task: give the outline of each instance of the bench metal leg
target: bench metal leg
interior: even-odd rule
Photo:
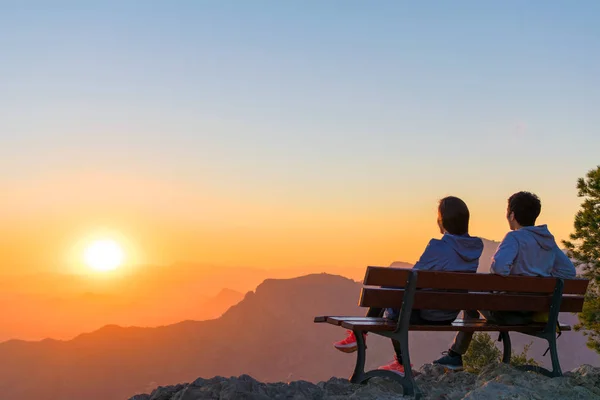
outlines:
[[[356,331],[355,334],[358,348],[356,365],[353,374],[350,379],[351,383],[364,384],[369,380],[375,377],[387,378],[399,382],[403,388],[403,394],[409,396],[413,396],[416,400],[420,399],[422,395],[414,380],[413,374],[410,365],[410,360],[408,348],[408,334],[404,338],[399,334],[384,335],[397,342],[402,355],[403,363],[405,370],[405,377],[391,371],[377,369],[365,372],[364,368],[366,359],[366,348],[363,333]]]
[[[392,379],[399,382],[402,386],[404,395],[413,396],[416,400],[420,399],[422,395],[414,380],[413,373],[410,364],[410,359],[408,341],[408,331],[413,300],[416,289],[416,282],[417,276],[415,271],[412,271],[408,278],[403,302],[401,305],[401,311],[396,332],[382,333],[376,333],[392,339],[395,348],[399,345],[399,350],[402,357],[405,373],[405,377],[394,372],[385,370],[372,370],[365,373],[364,369],[366,358],[365,352],[366,348],[363,333],[362,331],[353,331],[356,337],[358,350],[357,359],[355,369],[350,381],[353,383],[364,383],[374,377],[383,377]]]
[[[421,394],[414,380],[414,375],[411,367],[408,340],[408,328],[404,331],[399,333],[396,339],[392,341],[397,354],[398,350],[402,357],[402,363],[405,373],[402,383],[404,390],[404,394],[413,396],[416,398],[420,398]]]
[[[350,382],[355,383],[363,383],[365,380],[365,372],[364,370],[366,358],[366,346],[364,336],[362,331],[354,331],[357,343],[357,358],[355,368],[353,373],[350,379]]]
[[[558,356],[556,341],[557,339],[554,333],[548,336],[548,341],[553,371],[552,372],[552,377],[558,377],[563,375]]]
[[[355,335],[360,335],[360,338],[357,336],[357,342],[359,353],[357,357],[357,363],[351,381],[357,383],[363,383],[374,377],[384,377],[392,379],[399,382],[402,386],[404,395],[412,396],[416,399],[420,399],[422,395],[414,380],[413,373],[410,364],[410,358],[408,342],[408,333],[414,295],[416,288],[416,272],[412,271],[408,278],[397,328],[395,332],[383,333],[377,333],[391,339],[397,354],[401,354],[405,373],[404,377],[394,372],[385,370],[375,370],[364,372],[365,357],[364,350],[364,341],[362,336],[362,332],[355,332]]]
[[[500,332],[500,336],[499,339],[503,344],[503,355],[502,362],[508,364],[510,364],[511,356],[512,352],[511,345],[511,340],[509,334],[509,332]]]
[[[538,372],[549,377],[559,377],[563,375],[558,356],[557,347],[557,339],[556,332],[558,324],[558,317],[560,310],[564,285],[564,281],[561,279],[557,279],[556,286],[552,297],[552,301],[546,326],[543,332],[529,335],[544,339],[548,342],[552,366],[552,371],[542,367],[527,365],[518,368],[522,370]]]
[[[563,375],[558,356],[557,348],[556,343],[556,337],[554,332],[549,334],[545,333],[539,334],[533,334],[529,336],[533,336],[544,339],[548,342],[552,365],[552,371],[540,366],[526,365],[517,367],[517,369],[525,371],[532,371],[550,377],[559,377]]]

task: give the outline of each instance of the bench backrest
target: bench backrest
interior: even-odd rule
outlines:
[[[367,267],[364,283],[359,305],[365,307],[400,308],[410,276],[416,276],[416,292],[413,299],[412,309],[464,310],[466,309],[500,311],[534,311],[541,312],[548,311],[552,303],[552,297],[560,280],[555,278],[548,278],[513,276],[500,276],[491,274],[419,271],[414,274],[413,270],[387,267]],[[583,307],[584,297],[589,281],[585,279],[568,279],[563,282],[560,312],[580,312]]]

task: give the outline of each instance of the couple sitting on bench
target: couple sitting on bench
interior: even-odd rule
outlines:
[[[546,225],[535,226],[535,222],[541,211],[541,202],[537,196],[528,192],[518,192],[509,197],[506,216],[511,230],[503,239],[492,259],[491,272],[500,275],[513,275],[570,279],[576,276],[575,267],[565,254],[560,250]],[[468,235],[469,215],[468,207],[461,199],[454,197],[446,197],[439,202],[437,223],[443,236],[440,240],[432,239],[413,269],[418,270],[475,273],[483,250],[482,239]],[[463,369],[462,355],[466,353],[474,333],[460,331],[456,336],[451,348],[439,359],[433,362],[454,370]],[[507,312],[473,311],[465,310],[465,315],[471,318],[478,318],[480,313],[489,321],[502,325],[519,324],[527,324],[534,321],[535,315],[531,312]],[[410,324],[450,325],[461,311],[426,310],[412,310]],[[350,330],[348,336],[333,345],[340,351],[351,353],[357,350],[356,336]],[[395,343],[396,355],[394,361],[379,368],[403,375],[402,355]],[[398,310],[392,309],[370,308],[366,317],[385,317],[389,319],[398,319]]]

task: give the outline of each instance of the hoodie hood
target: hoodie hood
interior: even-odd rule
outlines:
[[[479,259],[483,251],[483,242],[480,238],[467,235],[453,235],[446,233],[441,240],[453,248],[454,251],[464,260],[469,262],[474,261]]]
[[[537,226],[529,226],[521,228],[517,231],[518,235],[527,235],[532,237],[538,244],[541,248],[545,250],[549,250],[553,248],[556,244],[554,236],[550,233],[546,225],[541,225]]]

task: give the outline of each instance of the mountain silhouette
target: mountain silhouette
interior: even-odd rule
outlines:
[[[364,267],[304,267],[264,269],[192,263],[176,263],[163,266],[141,266],[120,271],[113,276],[105,277],[52,273],[0,275],[0,342],[11,339],[38,340],[49,338],[68,340],[83,332],[89,332],[111,324],[147,327],[168,325],[187,320],[205,320],[219,317],[232,305],[238,302],[246,292],[255,290],[265,279],[272,278],[287,279],[325,271],[360,281],[364,274]],[[227,292],[220,292],[224,287],[239,293],[226,301]]]
[[[207,296],[198,291],[194,292],[189,290],[182,293],[169,293],[139,298],[131,298],[110,294],[87,292],[75,296],[46,298],[29,295],[17,296],[3,295],[0,299],[0,306],[2,321],[0,325],[0,341],[15,338],[37,340],[49,337],[60,339],[71,339],[82,332],[95,330],[107,324],[115,324],[127,326],[158,326],[171,324],[186,320],[195,320],[199,321],[217,318],[233,305],[237,303],[243,298],[245,294],[229,289],[224,289],[213,296]]]
[[[0,385],[3,400],[20,400],[42,398],[83,398],[91,400],[121,399],[175,382],[190,382],[199,377],[250,375],[264,382],[299,380],[317,381],[326,380],[333,376],[348,377],[353,369],[354,355],[343,354],[332,348],[331,343],[343,337],[345,333],[341,328],[311,323],[315,315],[363,315],[365,310],[356,306],[361,285],[347,278],[325,274],[317,274],[282,280],[267,279],[218,319],[200,322],[188,321],[156,328],[125,328],[112,325],[67,341],[46,340],[38,342],[11,341],[0,344]],[[430,361],[447,348],[452,337],[452,333],[414,332],[411,336],[411,360],[417,366]],[[567,370],[584,363],[600,365],[600,357],[584,346],[585,338],[578,332],[568,332],[558,341],[563,369]],[[373,368],[392,359],[393,353],[389,340],[369,334],[368,367]],[[540,360],[545,347],[537,340],[530,354]],[[514,343],[517,350],[532,339],[514,334]]]

